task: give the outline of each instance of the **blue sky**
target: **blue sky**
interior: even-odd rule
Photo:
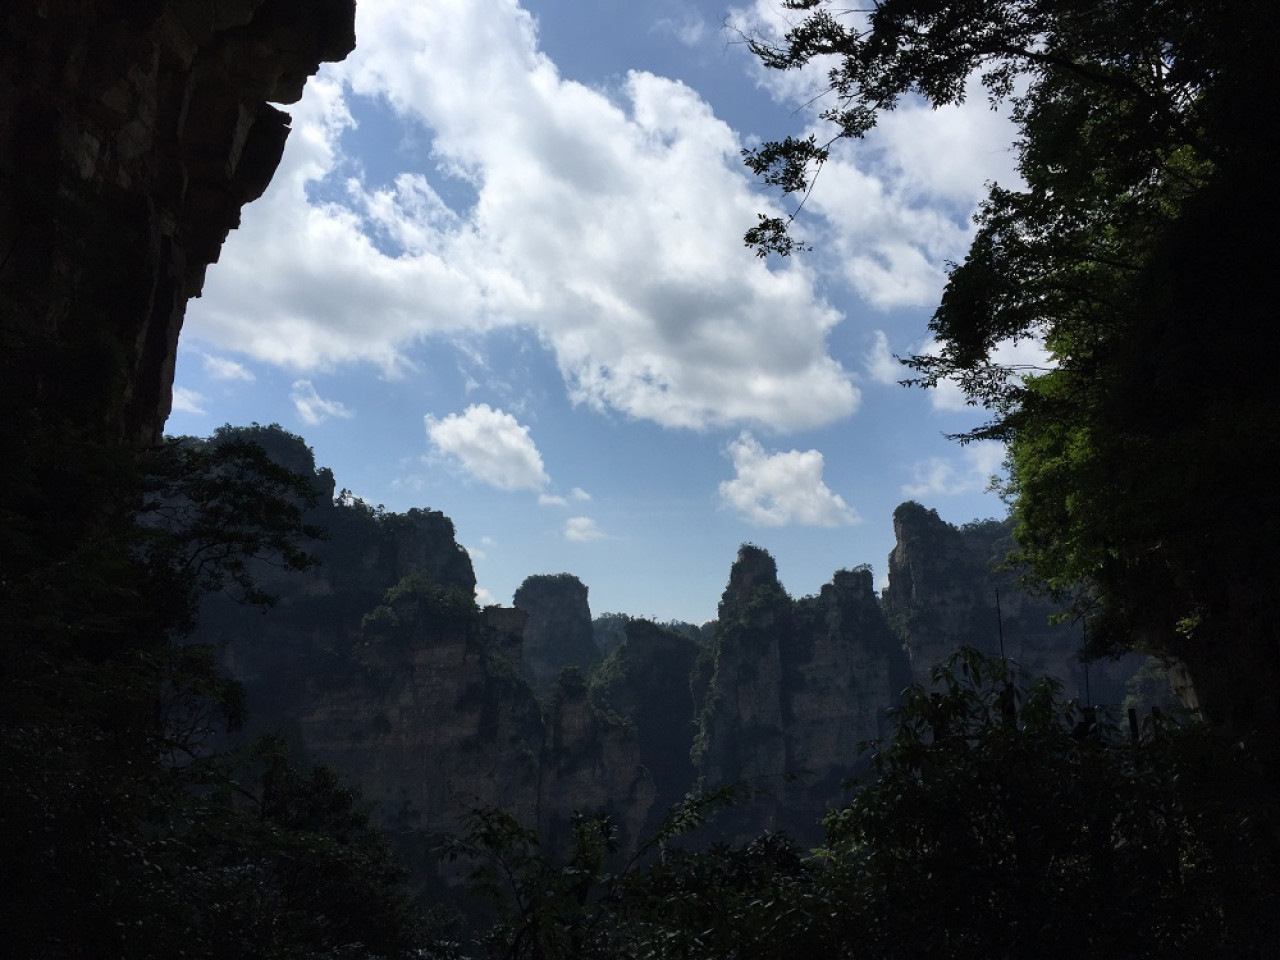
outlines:
[[[964,107],[939,111],[905,103],[863,143],[841,146],[820,177],[799,222],[816,251],[790,260],[760,261],[740,241],[758,214],[791,210],[740,165],[741,147],[818,126],[810,102],[822,75],[765,75],[738,41],[741,32],[777,30],[780,3],[463,0],[360,0],[355,54],[321,72],[291,111],[294,129],[270,190],[247,208],[186,316],[168,433],[206,435],[222,423],[276,422],[304,437],[345,488],[387,509],[434,508],[451,516],[475,563],[482,602],[507,602],[527,574],[573,572],[589,586],[592,609],[699,622],[712,617],[740,542],[770,549],[793,596],[815,593],[837,569],[868,562],[883,583],[895,505],[913,497],[954,522],[1004,514],[1001,502],[985,490],[1003,455],[995,444],[960,446],[943,438],[982,421],[954,389],[908,390],[892,357],[928,349],[926,323],[943,285],[946,261],[962,259],[986,181],[1016,185],[1010,125],[978,92]],[[1027,344],[1005,348],[1009,358],[1028,359]]]

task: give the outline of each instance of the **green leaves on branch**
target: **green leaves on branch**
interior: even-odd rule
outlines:
[[[1267,0],[1195,0],[1188,2],[1045,3],[1040,0],[884,0],[860,11],[804,0],[785,5],[804,15],[776,44],[756,37],[748,45],[768,68],[827,68],[826,119],[833,139],[819,148],[820,134],[769,142],[747,155],[749,168],[785,193],[805,192],[837,140],[862,137],[906,96],[937,106],[961,103],[978,77],[991,101],[1010,105],[1021,186],[991,184],[968,253],[952,270],[931,324],[931,350],[907,361],[917,385],[959,384],[971,404],[989,409],[991,421],[959,438],[1003,441],[1009,446],[1009,497],[1017,523],[1020,557],[1032,580],[1078,598],[1097,650],[1148,649],[1186,662],[1206,714],[1239,730],[1280,735],[1280,662],[1275,653],[1280,527],[1265,480],[1280,447],[1268,379],[1241,362],[1240,343],[1258,358],[1280,354],[1274,300],[1274,225],[1280,218],[1280,193],[1272,184],[1280,133],[1256,118],[1273,113],[1280,10]],[[790,220],[764,216],[747,237],[760,253],[788,253]],[[1006,359],[1020,343],[1030,360]]]

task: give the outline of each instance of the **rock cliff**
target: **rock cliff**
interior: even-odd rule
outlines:
[[[733,831],[749,834],[764,829],[788,829],[805,842],[817,839],[817,825],[822,814],[840,803],[845,794],[841,784],[858,771],[858,744],[884,734],[886,714],[906,680],[906,665],[900,643],[881,614],[869,570],[839,571],[817,596],[793,601],[779,585],[773,559],[760,548],[744,544],[733,567],[720,607],[713,646],[713,670],[702,706],[694,758],[700,776],[707,786],[746,779],[765,791],[756,802],[731,816]]]
[[[900,505],[893,513],[896,545],[889,557],[889,580],[884,595],[884,611],[901,635],[910,662],[912,681],[927,683],[931,667],[961,645],[972,646],[994,657],[1002,653],[1035,675],[1052,675],[1062,681],[1066,696],[1086,698],[1086,668],[1078,656],[1084,642],[1077,626],[1049,622],[1057,609],[1048,599],[1031,595],[1019,586],[1016,573],[1003,564],[1013,546],[1011,522],[990,520],[972,523],[958,528],[940,519],[936,512],[911,501]],[[1124,698],[1124,683],[1139,667],[1143,658],[1134,656],[1117,661],[1100,661],[1088,667],[1088,699],[1118,704]]]
[[[6,348],[2,371],[8,393],[99,440],[147,443],[157,439],[170,408],[175,352],[187,300],[200,292],[206,268],[216,259],[227,232],[238,224],[241,206],[261,195],[279,163],[290,119],[270,104],[295,102],[321,62],[341,60],[354,48],[354,0],[26,0],[5,5],[0,17],[0,315]]]
[[[631,620],[624,625],[624,640],[613,649],[591,676],[591,698],[603,711],[626,719],[636,731],[640,760],[650,775],[654,789],[653,813],[658,816],[684,797],[694,785],[695,773],[689,749],[695,735],[699,705],[705,692],[699,681],[700,644],[688,636],[645,620]]]
[[[772,556],[758,546],[741,547],[710,631],[688,632],[618,615],[605,618],[623,638],[597,666],[583,669],[597,658],[585,584],[569,574],[529,577],[516,594],[516,608],[475,608],[475,575],[447,517],[427,510],[391,515],[350,498],[332,499],[334,484],[301,439],[270,427],[233,432],[260,441],[275,460],[311,477],[322,502],[308,519],[331,530],[330,540],[314,544],[322,565],[301,575],[278,576],[266,565],[264,585],[282,595],[277,608],[265,617],[219,598],[208,604],[200,639],[225,646],[227,664],[248,689],[250,713],[263,725],[281,728],[306,754],[344,770],[379,806],[383,822],[414,835],[458,828],[460,815],[475,805],[501,806],[554,845],[567,840],[571,813],[600,811],[615,816],[625,845],[652,831],[659,817],[691,789],[747,781],[759,792],[754,801],[721,815],[713,834],[746,838],[767,829],[787,830],[803,843],[818,841],[820,817],[846,799],[845,783],[862,771],[858,745],[886,735],[890,708],[913,678],[927,683],[929,668],[965,642],[999,655],[995,592],[999,588],[1006,654],[1034,670],[1057,673],[1071,692],[1082,676],[1075,654],[1080,642],[1069,627],[1049,627],[1050,605],[1021,593],[1011,575],[991,566],[1009,546],[1007,525],[992,521],[955,528],[917,504],[905,504],[894,514],[898,536],[884,598],[876,597],[870,568],[838,571],[817,595],[794,600],[783,591]],[[1094,671],[1092,699],[1119,703],[1131,664]]]
[[[279,575],[268,563],[255,570],[264,587],[280,597],[266,616],[217,595],[206,603],[196,641],[219,645],[230,672],[245,685],[253,730],[278,728],[307,757],[330,764],[363,789],[387,825],[418,836],[459,828],[459,816],[475,806],[499,806],[555,844],[573,812],[608,811],[619,819],[625,843],[634,841],[653,803],[653,787],[642,765],[634,727],[593,707],[580,674],[567,670],[542,702],[519,673],[528,614],[515,608],[476,608],[474,572],[466,552],[456,543],[452,521],[435,511],[387,513],[350,498],[333,501],[333,477],[317,467],[303,440],[271,427],[231,432],[258,441],[275,460],[312,479],[322,499],[307,520],[328,530],[330,539],[310,544],[321,565],[302,574]]]
[[[578,578],[569,573],[553,575],[534,575],[525,579],[514,595],[513,606],[528,614],[524,635],[522,674],[540,693],[550,690],[564,667],[575,666],[585,671],[599,659],[600,654],[594,638],[587,588]]]

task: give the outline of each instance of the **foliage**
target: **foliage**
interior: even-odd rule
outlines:
[[[835,140],[861,137],[904,98],[920,97],[935,106],[961,102],[976,75],[993,102],[1010,102],[1022,188],[992,184],[967,256],[952,271],[930,326],[938,352],[908,360],[922,386],[953,379],[994,418],[961,440],[992,438],[1009,442],[1009,486],[1022,563],[1059,598],[1072,599],[1088,624],[1093,654],[1114,654],[1137,645],[1188,661],[1209,714],[1238,728],[1280,730],[1274,638],[1278,527],[1263,466],[1278,454],[1268,379],[1241,372],[1239,343],[1263,357],[1280,349],[1272,302],[1270,240],[1280,201],[1269,174],[1277,133],[1252,119],[1269,113],[1277,76],[1270,48],[1280,31],[1275,5],[1255,0],[1197,0],[1193,2],[1042,3],[1037,0],[967,0],[951,3],[886,0],[867,11],[842,11],[822,0],[792,0],[784,5],[805,14],[777,45],[755,38],[750,47],[769,68],[798,69],[829,56],[831,142],[780,140],[746,153],[747,163],[767,182],[789,192],[806,192]],[[1036,367],[1001,364],[996,347],[1021,340],[1042,341],[1050,360]],[[789,252],[784,232],[766,230],[749,235],[762,251]]]
[[[473,865],[469,877],[472,892],[490,900],[498,910],[498,920],[482,934],[479,945],[488,957],[531,958],[538,960],[665,955],[643,945],[647,936],[650,872],[640,866],[650,855],[675,855],[671,843],[681,835],[706,823],[714,813],[744,796],[742,786],[735,785],[688,797],[671,809],[651,838],[624,860],[618,842],[617,829],[609,817],[572,817],[572,838],[566,851],[544,853],[539,836],[508,814],[492,808],[473,809],[465,819],[465,835],[444,838],[440,854],[451,860],[462,860]]]
[[[253,437],[269,429],[255,426],[242,432],[224,426],[208,443],[188,438],[170,438],[147,455],[144,497],[139,514],[139,552],[145,559],[149,581],[173,585],[176,601],[186,606],[187,614],[175,614],[175,624],[188,630],[201,593],[226,591],[241,602],[266,607],[274,600],[257,582],[253,574],[254,563],[269,564],[288,571],[306,570],[316,562],[301,544],[327,538],[326,530],[304,520],[306,511],[317,503],[318,495],[311,476],[295,472],[272,459]]]
[[[1236,763],[1257,764],[1240,744],[1211,737],[1203,728],[1170,729],[1153,722],[1140,743],[1113,716],[1059,700],[1055,682],[1043,679],[1026,686],[1007,664],[966,649],[935,670],[933,690],[913,686],[895,712],[897,730],[873,755],[873,779],[847,807],[827,818],[827,881],[853,908],[842,922],[872,956],[1082,956],[1254,955],[1275,935],[1276,861],[1265,820],[1277,812],[1269,799],[1258,808],[1256,786],[1242,797]]]
[[[473,596],[455,586],[438,584],[426,573],[418,571],[407,575],[386,591],[382,603],[364,617],[361,628],[367,642],[392,641],[404,649],[416,642],[429,641],[432,636],[440,634],[478,639],[483,627],[481,617]]]
[[[626,641],[626,627],[632,618],[626,614],[611,612],[606,612],[593,618],[592,623],[594,641],[602,654],[607,657],[616,647]]]
[[[1204,726],[1175,727],[1153,718],[1135,740],[1113,715],[1061,701],[1054,681],[1027,681],[1010,664],[965,649],[934,671],[932,687],[913,686],[895,712],[896,731],[870,750],[873,770],[848,806],[827,816],[825,844],[805,855],[784,836],[769,833],[738,845],[689,850],[675,842],[709,815],[747,795],[742,785],[685,800],[632,859],[619,863],[608,820],[577,819],[571,848],[561,857],[542,852],[534,834],[492,809],[473,813],[467,838],[453,840],[448,851],[476,862],[473,884],[498,900],[503,914],[484,940],[488,957],[770,958],[785,955],[864,958],[1035,956],[1058,957],[1267,956],[1280,932],[1280,862],[1276,843],[1277,805],[1258,780],[1258,755],[1248,744],[1215,736]]]
[[[244,757],[217,753],[213,737],[240,720],[243,706],[238,688],[219,673],[216,650],[186,642],[202,591],[223,589],[246,603],[271,602],[257,575],[272,565],[299,570],[312,562],[300,545],[317,535],[303,519],[315,492],[312,478],[287,471],[233,430],[222,430],[209,444],[180,439],[143,454],[32,419],[33,435],[49,437],[49,446],[20,447],[3,471],[14,493],[33,492],[3,515],[7,551],[0,572],[0,769],[0,844],[6,860],[0,875],[0,952],[7,956],[365,957],[405,955],[418,934],[398,888],[399,874],[353,795],[329,771],[297,771],[271,743]],[[49,497],[31,472],[49,456],[67,459]]]
[[[1147,713],[1154,709],[1184,718],[1188,711],[1175,695],[1169,674],[1168,665],[1156,657],[1149,656],[1126,682],[1126,694],[1121,704],[1122,711],[1132,709],[1139,713]]]

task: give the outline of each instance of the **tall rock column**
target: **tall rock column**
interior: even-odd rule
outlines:
[[[759,799],[742,819],[751,822],[750,832],[759,824],[772,829],[784,787],[778,777],[787,770],[784,719],[783,668],[780,649],[790,631],[792,604],[778,580],[775,561],[765,550],[744,543],[731,570],[729,582],[720,602],[714,644],[714,670],[701,712],[698,735],[693,750],[693,760],[706,786],[715,787],[737,781],[748,781],[775,788],[775,793]]]
[[[562,573],[553,575],[533,575],[526,578],[514,595],[513,606],[528,613],[528,620],[525,626],[521,673],[534,689],[545,695],[553,688],[562,668],[573,665],[585,671],[601,657],[594,640],[587,587],[574,575]]]

